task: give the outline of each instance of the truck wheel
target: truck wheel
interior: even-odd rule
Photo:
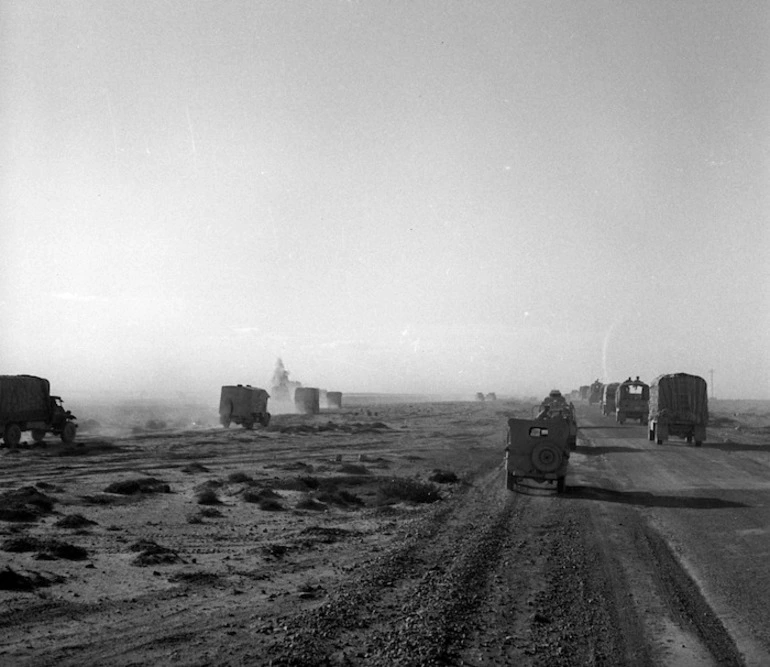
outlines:
[[[267,427],[269,425],[271,417],[270,413],[263,413],[260,417],[260,423],[263,427]]]
[[[686,442],[689,444],[691,444],[693,440],[693,438],[691,435],[687,435],[689,436],[686,436]]]
[[[565,477],[563,476],[558,478],[557,479],[557,493],[562,495],[565,491]]]
[[[72,422],[67,421],[64,425],[62,429],[61,436],[61,440],[66,444],[70,444],[74,442],[76,437],[76,425]]]
[[[248,430],[249,430],[253,429],[254,423],[253,421],[249,420],[243,422],[243,427]]]
[[[648,440],[650,441],[654,441],[654,432],[653,427],[650,427],[648,430]]]
[[[653,428],[654,436],[656,444],[661,445],[663,444],[663,440],[660,436],[658,427],[656,424]]]
[[[695,444],[695,447],[701,447],[702,445],[702,441],[700,441],[696,440],[694,444]]]
[[[225,429],[226,427],[226,429],[230,427],[231,422],[229,418],[223,418],[225,417],[221,418],[220,422]]]
[[[4,440],[6,445],[10,448],[14,448],[19,445],[21,438],[21,428],[16,424],[8,424],[5,429],[4,434]]]
[[[34,442],[38,443],[42,441],[45,437],[46,431],[42,429],[34,429],[31,431],[31,435]]]

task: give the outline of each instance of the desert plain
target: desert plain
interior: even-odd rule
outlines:
[[[513,493],[505,488],[503,453],[507,418],[530,415],[536,400],[444,401],[407,397],[346,397],[344,408],[315,415],[276,414],[267,428],[222,427],[210,405],[142,401],[71,405],[81,424],[76,445],[66,445],[49,435],[43,443],[0,449],[0,665],[768,665],[770,656],[770,402],[712,400],[707,440],[699,449],[674,438],[662,446],[648,440],[646,427],[602,416],[597,407],[577,402],[578,446],[571,456],[565,494],[557,494],[554,486],[532,483]]]

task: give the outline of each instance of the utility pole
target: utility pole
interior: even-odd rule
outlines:
[[[710,376],[711,394],[711,399],[713,400],[715,399],[714,390],[714,383],[713,379],[714,373],[714,369],[710,369],[709,372]]]

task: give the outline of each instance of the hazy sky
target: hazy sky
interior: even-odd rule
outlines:
[[[592,381],[686,371],[713,378],[717,397],[770,399],[770,3],[758,1],[358,1],[0,1],[0,372],[43,374],[59,393],[113,390],[206,391],[239,381],[267,387],[279,355],[295,380],[335,391],[545,393],[554,386],[567,391]]]

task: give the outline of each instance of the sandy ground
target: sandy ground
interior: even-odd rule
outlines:
[[[716,456],[729,456],[737,471],[722,485],[733,494],[714,506],[715,492],[698,521],[747,522],[744,531],[763,520],[768,492],[760,483],[735,494],[736,480],[770,468],[770,405],[754,402],[716,402],[707,444],[699,451],[675,443],[654,452],[641,427],[614,426],[594,408],[579,404],[579,446],[571,461],[567,493],[558,497],[551,487],[534,487],[516,495],[505,489],[502,465],[505,419],[531,414],[530,404],[502,400],[483,402],[387,403],[353,406],[315,416],[277,415],[266,430],[221,429],[206,409],[189,406],[169,412],[149,403],[85,414],[78,445],[68,447],[57,441],[0,453],[0,664],[19,665],[440,665],[644,665],[761,664],[770,653],[770,639],[736,611],[751,591],[741,592],[738,580],[714,574],[714,562],[696,543],[702,535],[677,528],[695,506],[686,492],[688,475],[714,480],[710,466],[726,467]],[[650,491],[630,490],[638,465],[628,464],[630,451],[662,466]],[[756,562],[756,544],[730,551],[736,560],[754,563],[760,585],[770,587],[767,567]],[[663,451],[674,456],[699,456],[692,470],[665,475]]]

